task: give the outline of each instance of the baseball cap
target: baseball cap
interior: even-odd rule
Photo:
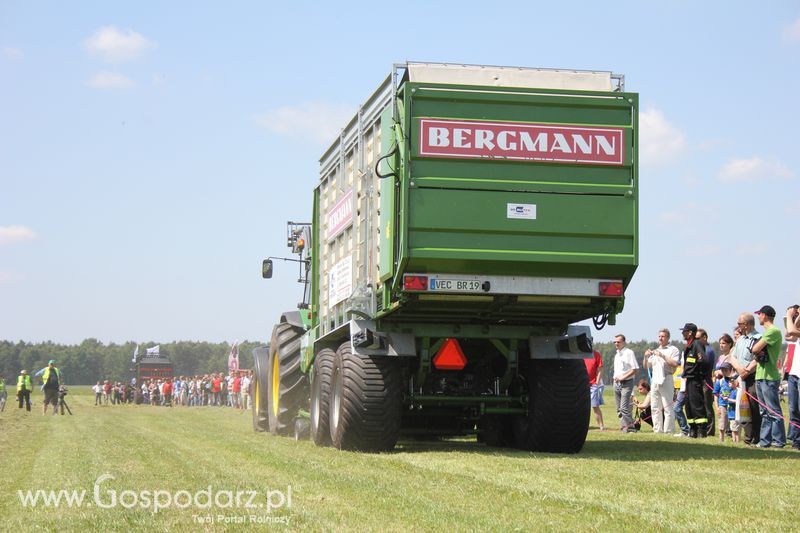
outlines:
[[[757,311],[755,313],[767,315],[772,317],[776,317],[776,312],[774,308],[773,307],[768,305],[764,305]]]
[[[727,362],[725,362],[720,365],[720,369],[731,369],[733,368],[731,364]]]
[[[687,323],[682,327],[681,331],[689,331],[696,332],[698,328],[697,327],[694,323]]]
[[[48,364],[55,364],[56,361],[54,359],[50,359],[48,362]]]

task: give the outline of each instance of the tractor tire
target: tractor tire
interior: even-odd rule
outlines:
[[[483,415],[478,422],[478,431],[477,438],[478,442],[483,442],[486,446],[493,447],[508,447],[514,444],[513,420],[511,416],[507,415]]]
[[[311,428],[311,438],[317,446],[327,446],[331,445],[330,420],[330,404],[331,384],[335,354],[333,350],[325,348],[316,355],[314,363],[314,370],[311,382],[310,418]]]
[[[397,442],[400,428],[402,395],[401,378],[401,369],[397,358],[382,356],[374,357],[353,355],[349,340],[340,346],[335,355],[332,374],[330,406],[330,430],[332,444],[338,449],[371,452],[378,452],[392,450]]]
[[[253,350],[254,365],[253,370],[253,378],[251,382],[251,392],[250,397],[254,431],[259,432],[265,432],[269,430],[269,420],[267,410],[267,385],[268,374],[267,370],[269,355],[269,347],[258,347]]]
[[[513,426],[515,446],[521,449],[540,452],[573,454],[579,452],[584,445],[588,431],[590,414],[590,405],[588,377],[583,360],[534,360],[528,362],[523,372],[527,383],[528,405],[528,414],[515,416]]]
[[[282,323],[275,326],[270,344],[267,387],[267,407],[270,431],[277,435],[290,435],[294,429],[294,421],[300,410],[307,404],[308,396],[308,379],[301,371],[300,366],[301,360],[300,339],[304,331],[300,328],[287,323]]]

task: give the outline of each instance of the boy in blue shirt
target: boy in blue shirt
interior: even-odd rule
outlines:
[[[730,400],[732,389],[731,382],[732,366],[726,362],[720,366],[720,374],[718,374],[714,384],[713,394],[717,399],[717,426],[719,429],[720,441],[724,443],[725,434],[732,430],[730,422],[735,416],[735,411],[733,418],[729,414],[731,404]]]

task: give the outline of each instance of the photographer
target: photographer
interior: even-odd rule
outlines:
[[[737,326],[740,330],[741,334],[735,343],[733,351],[724,360],[731,364],[739,375],[742,386],[740,394],[746,396],[751,416],[751,420],[742,420],[741,424],[745,435],[744,442],[749,445],[754,445],[758,444],[761,421],[758,404],[755,398],[757,393],[756,388],[755,373],[757,364],[748,347],[762,336],[755,331],[755,319],[751,313],[742,313],[738,319]]]
[[[52,405],[54,417],[57,413],[59,391],[62,380],[61,371],[55,367],[55,360],[51,359],[48,363],[48,366],[35,373],[35,377],[42,377],[42,390],[44,393],[43,415],[47,413],[48,404]]]
[[[800,450],[800,431],[796,425],[800,425],[800,352],[797,348],[800,344],[800,306],[795,305],[788,308],[785,319],[787,348],[787,353],[784,368],[784,373],[788,383],[789,412],[790,422],[788,438],[792,443],[792,449]]]
[[[766,305],[756,312],[760,323],[765,329],[760,340],[756,341],[750,349],[757,363],[755,378],[758,392],[758,397],[767,407],[761,407],[761,428],[758,448],[767,448],[772,447],[781,448],[785,446],[786,442],[784,423],[780,415],[781,411],[779,389],[781,373],[778,369],[777,363],[782,343],[782,333],[773,323],[776,312],[773,307]]]

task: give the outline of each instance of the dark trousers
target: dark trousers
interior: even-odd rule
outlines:
[[[707,436],[715,436],[715,425],[716,413],[714,407],[714,400],[713,389],[709,387],[708,382],[705,382],[703,386],[704,398],[705,403],[706,417],[708,420],[707,433],[706,431]]]
[[[25,402],[27,411],[31,411],[30,393],[31,391],[26,390],[18,391],[18,400],[19,408],[23,408],[23,402]]]
[[[747,444],[756,445],[760,439],[761,418],[760,411],[760,405],[754,400],[757,396],[757,392],[754,373],[745,379],[745,391],[749,394],[748,401],[751,412],[751,421],[747,422],[742,422],[741,425],[744,431],[744,442]]]
[[[705,431],[707,427],[708,421],[705,402],[705,395],[704,391],[705,385],[705,381],[701,378],[690,378],[686,379],[686,417],[690,427],[691,436],[705,436]],[[703,435],[697,435],[697,431],[702,431]]]

